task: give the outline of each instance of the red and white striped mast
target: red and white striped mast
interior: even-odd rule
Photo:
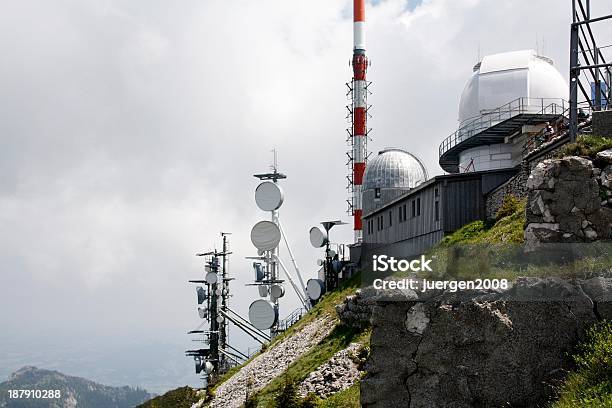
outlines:
[[[354,220],[355,243],[361,242],[362,238],[362,197],[361,199],[363,176],[365,170],[367,155],[367,118],[368,112],[367,97],[369,84],[366,79],[366,75],[369,62],[366,56],[365,45],[365,0],[354,0],[354,40],[352,64],[353,70],[353,76],[351,84],[349,85],[352,104],[349,109],[352,125],[349,131],[349,140],[353,149],[349,154],[352,173],[349,177],[350,184],[349,189],[352,193],[350,207]]]

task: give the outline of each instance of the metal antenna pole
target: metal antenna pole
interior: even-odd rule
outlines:
[[[229,270],[228,272],[229,264],[229,242],[228,237],[229,233],[220,232],[223,240],[222,267],[221,301],[220,311],[225,312],[229,306]],[[225,316],[221,314],[222,319],[219,330],[220,338],[220,348],[225,349],[227,345],[229,337],[229,328],[226,321]]]
[[[582,95],[593,111],[600,111],[603,105],[602,97],[606,99],[606,104],[610,103],[609,97],[602,95],[602,77],[600,69],[610,70],[612,64],[606,61],[591,28],[591,24],[612,19],[612,15],[592,17],[590,0],[572,0],[572,19],[570,41],[570,110],[569,119],[570,141],[575,142],[578,132],[578,89],[580,88]],[[582,76],[588,81],[593,80],[589,85],[596,95],[589,95],[581,82]],[[608,89],[611,84],[604,74],[603,80]],[[589,56],[594,60],[591,64]],[[584,65],[580,65],[582,58]],[[586,78],[589,73],[590,77]]]
[[[304,284],[303,279],[300,272],[296,261],[292,251],[289,244],[285,233],[279,218],[279,228],[280,230],[289,254],[291,260],[296,272],[298,279],[303,290],[305,296],[307,296],[306,293],[306,288]]]
[[[288,271],[280,259],[280,258],[276,257],[276,260],[281,267],[281,268],[285,273],[286,276],[293,288],[295,292],[299,299],[306,309],[308,309],[308,306],[306,301],[300,291],[298,287],[293,280],[288,272]]]
[[[572,143],[576,141],[578,126],[578,120],[577,116],[578,112],[578,87],[580,71],[577,67],[578,63],[579,33],[579,27],[574,23],[571,27],[570,50],[570,116],[569,120],[570,134],[570,140]],[[574,21],[576,20],[575,5],[575,0],[573,0],[574,17]]]

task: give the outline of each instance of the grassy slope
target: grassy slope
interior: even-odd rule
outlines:
[[[355,276],[343,285],[339,291],[328,294],[300,320],[285,332],[274,339],[271,344],[240,366],[234,367],[220,377],[218,381],[209,389],[209,395],[213,395],[217,387],[230,378],[253,359],[267,348],[287,337],[292,335],[309,323],[320,317],[326,317],[337,320],[335,305],[341,303],[344,298],[354,293],[360,285],[361,281],[359,276]],[[334,354],[344,348],[359,335],[344,329],[335,329],[329,337],[325,339],[310,352],[291,366],[291,374],[301,378],[305,377],[310,371],[304,374],[305,370],[314,369],[327,360]],[[192,403],[198,400],[192,401],[195,391],[188,387],[183,387],[169,392],[142,405],[143,408],[169,408],[189,406],[188,401]],[[283,380],[277,378],[259,393],[267,402],[271,399]]]
[[[612,407],[612,322],[603,322],[592,327],[588,332],[586,341],[580,348],[579,354],[574,357],[578,370],[569,374],[564,383],[558,390],[559,400],[552,404],[552,408],[597,408]]]
[[[356,384],[347,389],[337,393],[328,398],[329,399],[321,400],[318,404],[318,408],[356,408],[360,407],[360,386],[358,381]]]
[[[594,135],[580,135],[575,143],[568,144],[559,150],[557,157],[574,156],[579,156],[588,157],[592,159],[595,159],[598,152],[612,148],[612,138],[608,138]]]
[[[327,361],[336,353],[345,348],[352,342],[369,343],[369,331],[362,332],[337,325],[329,335],[308,352],[288,367],[284,374],[288,376],[295,381],[300,382],[310,373]],[[285,337],[290,335],[316,318],[324,316],[337,320],[335,306],[340,303],[348,296],[354,293],[361,283],[359,274],[350,280],[338,291],[327,294],[308,314],[286,332],[274,340],[273,344]],[[256,394],[259,407],[272,407],[274,397],[280,390],[283,385],[283,376],[279,376]],[[356,402],[359,400],[358,386],[352,390],[353,394],[357,392]],[[358,401],[356,405],[335,405],[349,408],[359,406]]]
[[[168,392],[161,396],[156,397],[138,406],[138,408],[182,408],[191,406],[200,399],[196,396],[196,391],[189,387],[185,386]]]

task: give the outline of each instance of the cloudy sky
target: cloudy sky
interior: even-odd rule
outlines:
[[[267,216],[254,205],[255,172],[267,171],[272,159],[271,149],[278,149],[280,169],[290,177],[284,183],[286,198],[281,215],[301,269],[309,278],[315,275],[318,252],[308,246],[307,230],[321,220],[346,217],[345,164],[346,93],[352,44],[351,2],[347,0],[286,1],[208,0],[172,2],[156,0],[35,0],[4,1],[0,15],[0,186],[0,350],[11,350],[11,357],[2,366],[1,378],[24,363],[39,365],[48,360],[53,368],[66,369],[65,354],[77,350],[128,346],[135,354],[168,343],[180,350],[169,357],[183,363],[186,371],[166,379],[169,387],[196,378],[181,350],[194,345],[184,333],[198,324],[194,290],[186,280],[201,277],[202,265],[193,253],[220,246],[219,231],[232,231],[233,257],[230,271],[235,277],[233,307],[244,314],[256,291],[243,285],[252,277],[247,257],[255,253],[248,239],[251,225]],[[423,158],[431,175],[442,173],[437,164],[437,144],[455,129],[459,95],[480,55],[535,47],[552,59],[567,78],[570,1],[534,0],[381,0],[368,4],[368,54],[371,60],[372,152],[387,146],[403,147]],[[116,371],[129,370],[119,352],[106,354],[105,361]],[[75,374],[106,379],[84,360]],[[350,226],[334,229],[336,240],[350,242]],[[298,306],[294,298],[286,298],[281,315]],[[612,5],[594,4],[595,13],[612,13]],[[234,344],[244,349],[253,345],[237,333]],[[147,359],[160,358],[152,351]]]

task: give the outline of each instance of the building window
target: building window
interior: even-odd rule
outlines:
[[[393,220],[392,213],[393,215],[392,211],[389,211],[389,226],[391,227],[393,224]]]
[[[420,198],[417,198],[416,203],[417,216],[420,216],[421,212],[421,202]]]
[[[379,188],[375,188],[375,198],[378,199],[381,197],[381,189]]]
[[[435,201],[435,207],[434,211],[435,215],[435,221],[439,221],[439,202],[437,201]]]
[[[414,200],[413,199],[411,203],[412,209],[411,207],[412,212],[411,210],[411,215],[413,218],[416,217],[416,201]]]
[[[434,195],[436,198],[439,197],[439,190],[440,189],[436,188],[434,190]]]

